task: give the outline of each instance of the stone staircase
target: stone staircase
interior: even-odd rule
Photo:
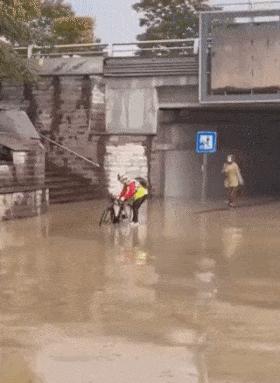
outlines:
[[[100,198],[102,197],[102,192],[103,188],[98,186],[91,185],[89,180],[71,173],[62,168],[57,167],[53,165],[47,164],[46,167],[45,181],[45,185],[49,190],[50,204],[68,203],[73,202],[85,201]]]

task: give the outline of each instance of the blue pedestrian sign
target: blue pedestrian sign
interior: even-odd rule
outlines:
[[[201,131],[203,132],[197,132],[196,141],[196,152],[199,153],[215,153],[217,150],[217,132]]]

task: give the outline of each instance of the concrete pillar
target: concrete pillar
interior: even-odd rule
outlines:
[[[120,192],[121,186],[117,179],[118,174],[127,176],[132,179],[138,176],[142,177],[148,180],[148,166],[147,149],[145,145],[145,137],[137,139],[130,139],[129,137],[123,138],[115,136],[107,143],[104,164],[107,181],[108,192],[111,194],[117,194]]]
[[[130,133],[147,134],[156,133],[157,127],[157,116],[158,106],[156,89],[152,83],[145,82],[135,79],[121,79],[117,80],[111,80],[107,82],[106,95],[106,130],[111,133]]]

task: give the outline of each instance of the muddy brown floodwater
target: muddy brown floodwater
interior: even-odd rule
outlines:
[[[140,226],[98,227],[98,221],[105,201],[56,206],[52,206],[48,215],[38,218],[1,223],[0,230],[0,383],[226,383],[280,383],[280,203],[261,204],[229,211],[221,209],[214,210],[189,205],[181,201],[150,201],[142,213]]]

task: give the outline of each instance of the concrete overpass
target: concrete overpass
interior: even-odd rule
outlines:
[[[98,77],[103,80],[105,88],[106,104],[106,131],[113,133],[136,133],[155,134],[157,130],[157,112],[160,107],[168,108],[179,107],[198,106],[198,57],[195,46],[196,39],[187,39],[183,40],[172,40],[173,48],[175,43],[178,50],[170,55],[166,55],[164,49],[151,53],[151,57],[135,56],[114,56],[114,53],[110,56],[91,51],[84,52],[81,48],[88,48],[81,45],[75,47],[75,55],[68,51],[72,46],[66,46],[62,52],[46,55],[34,56],[39,66],[39,74],[44,77],[57,76],[62,78],[69,77]],[[93,44],[92,49],[97,47]]]
[[[39,65],[40,80],[36,86],[18,86],[8,83],[2,83],[1,98],[26,110],[39,131],[46,136],[81,155],[101,165],[101,171],[98,171],[72,154],[54,146],[47,144],[49,161],[58,166],[88,179],[94,184],[100,185],[104,183],[110,192],[116,188],[116,174],[125,172],[133,176],[139,174],[149,178],[154,195],[179,196],[194,198],[199,195],[201,180],[201,158],[194,153],[194,138],[197,130],[210,129],[218,130],[219,136],[219,153],[210,160],[211,181],[209,190],[212,196],[222,195],[223,184],[220,169],[226,152],[233,152],[237,154],[242,164],[246,165],[248,174],[247,183],[250,191],[259,190],[264,176],[270,186],[274,173],[279,165],[277,151],[265,137],[266,131],[274,142],[278,141],[279,111],[278,104],[266,105],[203,106],[198,103],[198,56],[195,47],[195,41],[181,41],[182,47],[175,52],[158,51],[138,56],[118,57],[98,52],[93,53],[74,50],[43,54],[35,51],[34,57]],[[250,140],[257,141],[256,132],[261,132],[262,139],[267,142],[263,158],[267,158],[262,165],[257,166],[258,170],[253,176],[254,162],[261,157],[251,151]],[[275,190],[280,189],[280,179],[273,180]],[[260,150],[264,147],[260,144]]]
[[[101,164],[103,174],[69,153],[48,144],[48,160],[60,167],[66,167],[77,174],[90,179],[93,184],[105,181],[109,190],[114,189],[118,172],[138,173],[150,178],[155,195],[162,194],[162,180],[157,179],[161,160],[157,151],[168,147],[167,143],[157,141],[160,119],[159,115],[161,108],[198,107],[198,57],[195,51],[195,40],[188,39],[171,41],[176,51],[171,54],[162,49],[152,52],[148,50],[148,56],[129,55],[125,57],[95,52],[84,52],[85,46],[73,47],[62,47],[63,51],[54,53],[43,53],[33,48],[33,54],[29,56],[37,63],[40,79],[36,86],[19,86],[9,83],[2,83],[2,99],[26,110],[40,133],[79,154]],[[116,146],[119,156],[113,153]],[[132,153],[138,153],[138,157]]]

